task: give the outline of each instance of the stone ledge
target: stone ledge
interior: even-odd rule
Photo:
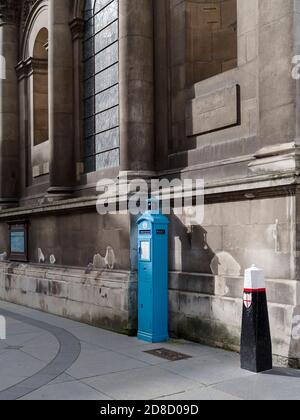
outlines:
[[[85,282],[98,283],[101,278],[112,282],[131,282],[132,275],[130,271],[120,270],[109,270],[105,269],[101,270],[94,270],[90,271],[84,268],[68,267],[62,267],[34,264],[4,262],[0,262],[0,272],[9,272],[9,274],[22,275],[29,275],[33,277],[42,278],[51,280],[62,279],[65,277],[75,282],[80,282],[81,284],[83,278]]]
[[[211,296],[233,299],[242,299],[243,295],[243,277],[213,276],[215,275],[192,273],[174,272],[170,272],[170,291]],[[278,305],[293,306],[297,306],[297,290],[299,286],[299,282],[294,280],[266,279],[268,296],[268,301]]]
[[[248,167],[250,174],[257,175],[275,173],[277,174],[287,172],[292,172],[297,173],[300,168],[300,147],[293,142],[290,143],[282,144],[265,147],[259,150],[255,155],[255,160],[249,163]]]
[[[230,194],[230,200],[233,196],[237,199],[245,199],[249,193],[253,192],[249,198],[262,197],[267,197],[290,194],[291,191],[295,192],[299,184],[299,179],[298,174],[294,171],[288,171],[284,173],[280,173],[257,175],[253,175],[246,177],[206,183],[205,186],[205,195],[208,200],[217,200],[226,201]],[[61,214],[68,212],[84,210],[96,210],[97,196],[87,197],[67,200],[28,207],[15,207],[0,211],[0,222],[6,222],[18,218],[22,218],[52,214],[54,213]],[[171,174],[180,176],[186,171],[177,170],[178,172],[174,171],[159,174],[170,178]],[[185,174],[189,173],[197,172],[197,167],[190,167]],[[121,196],[119,200],[124,201],[124,196]]]

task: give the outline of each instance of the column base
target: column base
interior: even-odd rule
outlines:
[[[6,210],[12,208],[18,207],[19,203],[18,199],[12,199],[0,198],[0,211]]]
[[[118,178],[119,180],[126,179],[130,181],[134,180],[135,179],[139,179],[150,180],[154,178],[157,178],[157,173],[154,171],[120,171],[119,174]]]
[[[72,198],[74,191],[72,187],[50,187],[47,192],[46,196],[44,197],[46,198],[48,202],[59,201],[66,200]]]

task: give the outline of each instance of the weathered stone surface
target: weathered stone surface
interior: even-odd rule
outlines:
[[[94,21],[89,19],[84,29],[81,1],[52,0],[49,21],[47,3],[28,0],[23,5],[20,27],[14,10],[5,9],[0,27],[0,53],[6,57],[6,80],[1,80],[0,112],[2,116],[0,131],[0,199],[20,200],[21,208],[0,213],[0,254],[10,251],[7,221],[29,219],[29,265],[4,265],[0,280],[1,296],[6,299],[126,332],[136,319],[136,281],[137,249],[135,221],[128,216],[97,216],[96,209],[95,186],[99,179],[119,177],[119,167],[127,171],[137,171],[139,176],[204,178],[207,187],[204,222],[191,228],[181,217],[170,216],[170,323],[172,333],[199,341],[207,340],[211,344],[238,348],[239,342],[243,271],[254,263],[264,269],[266,275],[275,354],[284,357],[299,358],[299,344],[292,337],[293,324],[299,313],[299,238],[300,228],[298,179],[299,163],[298,83],[291,76],[293,55],[299,54],[299,2],[275,0],[210,0],[121,0],[118,14],[115,0],[97,2],[95,39],[91,39]],[[50,35],[49,53],[50,61],[49,119],[50,141],[34,146],[29,77],[34,67],[31,58],[37,33],[48,26]],[[38,125],[38,130],[46,128],[45,81],[39,85],[36,99],[44,111]],[[57,203],[45,195],[50,183],[53,193],[74,192],[72,199]],[[25,45],[17,48],[18,34],[24,30]],[[93,0],[87,4],[87,19],[92,18]],[[38,248],[42,249],[46,262],[38,264]],[[48,266],[51,255],[55,255],[57,266]],[[116,269],[101,272],[107,265]],[[85,174],[82,166],[84,155],[86,159]],[[5,6],[15,4],[6,0]]]
[[[194,136],[236,125],[239,123],[239,118],[238,111],[240,106],[239,99],[239,86],[233,85],[205,95],[198,97],[189,103],[188,102],[186,111],[187,125],[187,136]]]
[[[135,313],[136,303],[136,279],[127,271],[113,271],[105,270],[101,273],[94,271],[87,273],[79,269],[62,269],[50,267],[38,267],[31,265],[13,265],[1,263],[0,272],[0,298],[6,300],[62,316],[74,319],[97,326],[110,329],[128,334],[134,333],[136,329],[136,317]]]

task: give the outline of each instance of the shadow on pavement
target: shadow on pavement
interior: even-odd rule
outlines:
[[[300,370],[297,370],[289,368],[283,368],[277,367],[279,368],[274,368],[273,370],[262,373],[265,375],[269,375],[287,377],[291,377],[300,378]]]

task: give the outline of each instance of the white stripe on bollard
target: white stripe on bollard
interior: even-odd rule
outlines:
[[[249,291],[250,292],[259,290],[264,291],[266,290],[264,274],[263,270],[258,268],[254,265],[253,266],[245,271],[245,278],[244,287],[245,291]]]

